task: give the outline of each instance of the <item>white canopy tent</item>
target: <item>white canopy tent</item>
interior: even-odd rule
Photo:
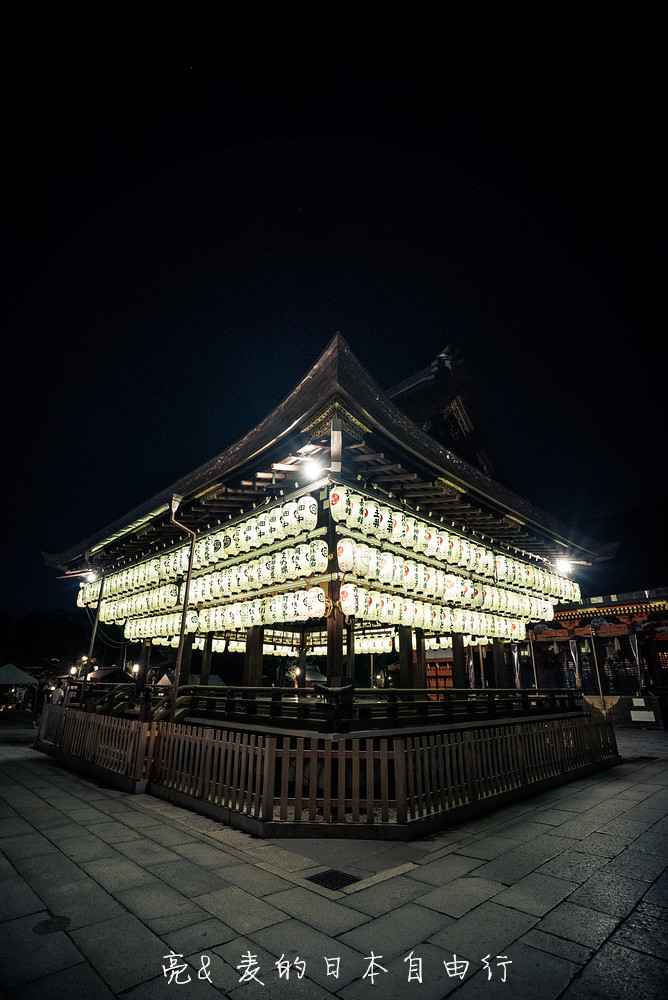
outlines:
[[[24,685],[28,684],[37,686],[38,682],[36,679],[11,663],[8,663],[0,668],[0,685]]]

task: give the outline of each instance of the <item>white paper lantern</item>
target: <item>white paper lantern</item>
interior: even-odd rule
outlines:
[[[355,551],[358,545],[353,538],[340,538],[337,542],[337,561],[340,572],[352,572],[355,564]]]
[[[388,505],[379,504],[378,508],[379,526],[377,534],[377,538],[380,540],[391,538],[393,527],[393,521],[392,510]]]
[[[279,505],[270,509],[268,516],[269,520],[269,535],[271,543],[285,539],[285,532],[282,517],[282,507]]]
[[[388,584],[392,582],[394,569],[394,557],[392,553],[385,551],[386,552],[380,551],[380,566],[379,579],[381,583]]]
[[[304,495],[298,499],[297,504],[296,521],[298,526],[299,532],[309,532],[313,530],[317,527],[318,515],[318,504],[316,499],[310,495]]]
[[[251,560],[246,564],[246,568],[248,583],[248,588],[251,590],[258,590],[262,585],[259,573],[259,560]]]
[[[361,530],[366,534],[378,537],[381,521],[379,504],[374,500],[369,498],[365,498],[363,508],[363,518],[361,526]]]
[[[444,596],[448,602],[458,602],[461,600],[463,592],[463,581],[461,577],[455,574],[445,574],[445,583]]]
[[[306,621],[310,616],[309,611],[307,590],[297,590],[294,595],[294,612],[296,621]]]
[[[250,517],[245,523],[244,529],[245,541],[245,551],[249,551],[258,547],[260,543],[258,536],[258,523],[256,517]]]
[[[283,527],[284,537],[296,536],[299,532],[299,524],[297,520],[297,514],[298,506],[297,501],[286,501],[282,508],[281,515],[281,520]]]
[[[301,543],[296,546],[294,550],[295,554],[295,573],[297,577],[301,578],[309,576],[312,572],[310,562],[310,549],[308,544]]]
[[[415,562],[409,559],[404,562],[404,586],[411,592],[415,591],[417,579],[417,566]]]
[[[287,561],[283,561],[282,554],[279,550],[272,556],[272,573],[273,581],[278,583],[287,581]]]
[[[320,618],[324,616],[326,603],[324,590],[320,587],[315,586],[310,588],[307,592],[307,604],[310,618]]]
[[[356,616],[359,612],[359,600],[358,587],[352,583],[345,582],[340,590],[340,602],[343,613],[348,616]]]
[[[327,543],[322,539],[318,539],[312,541],[309,545],[309,555],[311,567],[313,574],[319,575],[325,573],[329,566],[329,555]]]
[[[392,523],[391,540],[396,544],[403,545],[406,533],[406,510],[394,508],[392,511]]]
[[[404,577],[404,559],[400,556],[393,554],[393,566],[391,582],[393,586],[399,588],[403,587]]]
[[[369,565],[368,576],[370,579],[377,580],[380,578],[381,570],[381,553],[379,549],[369,547]]]
[[[356,575],[366,578],[369,574],[370,556],[371,551],[369,547],[362,543],[358,543],[355,549],[354,556],[354,564],[353,568]]]
[[[368,618],[373,621],[381,621],[382,605],[382,596],[378,591],[370,590],[368,593],[369,602],[368,609]]]
[[[348,500],[350,492],[347,487],[333,485],[330,490],[329,498],[331,515],[335,522],[345,522],[347,519]]]

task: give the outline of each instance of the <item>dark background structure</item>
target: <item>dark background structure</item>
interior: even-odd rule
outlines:
[[[3,583],[0,612],[13,616],[74,606],[77,583],[56,580],[39,551],[61,549],[109,523],[241,436],[288,394],[337,331],[386,389],[428,364],[448,344],[464,356],[504,481],[577,530],[621,542],[618,559],[607,568],[578,575],[585,594],[620,592],[666,585],[665,401],[665,204],[662,149],[665,100],[658,25],[642,12],[583,17],[581,9],[483,8],[442,17],[421,12],[364,19],[357,9],[311,13],[274,9],[251,12],[247,20],[193,14],[143,23],[130,13],[41,14],[37,23],[20,22],[6,41],[4,330]]]

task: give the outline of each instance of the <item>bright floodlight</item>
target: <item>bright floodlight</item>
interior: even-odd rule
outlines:
[[[87,576],[86,578],[87,582],[91,583],[96,581],[98,577],[96,573],[94,572],[90,572]]]
[[[558,572],[566,574],[572,572],[572,564],[570,561],[563,559],[559,559],[556,563],[556,568]]]
[[[308,481],[314,481],[320,477],[322,471],[318,462],[312,460],[305,463],[302,467],[303,471]]]

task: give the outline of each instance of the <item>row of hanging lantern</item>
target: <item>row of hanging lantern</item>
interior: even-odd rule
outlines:
[[[540,566],[499,553],[477,540],[473,541],[453,532],[442,530],[420,519],[410,510],[383,504],[341,485],[333,485],[329,493],[330,509],[334,521],[352,530],[356,530],[381,543],[385,540],[406,549],[464,569],[479,576],[493,578],[498,582],[526,588],[562,600],[579,600],[579,586],[572,581]]]
[[[196,539],[193,566],[196,571],[216,565],[227,559],[313,531],[317,527],[318,513],[318,502],[312,495],[305,495],[297,499],[262,509],[258,514]],[[186,544],[109,575],[104,590],[110,596],[128,594],[175,580],[187,572],[191,547]],[[100,585],[98,581],[84,588],[83,603],[91,603],[97,599]]]
[[[421,562],[403,558],[395,553],[380,550],[357,542],[349,537],[337,539],[337,560],[340,571],[384,584],[393,589],[434,599],[444,598],[450,603],[473,606],[529,619],[553,620],[553,603],[539,597],[520,593],[495,586],[491,582],[468,579]]]

